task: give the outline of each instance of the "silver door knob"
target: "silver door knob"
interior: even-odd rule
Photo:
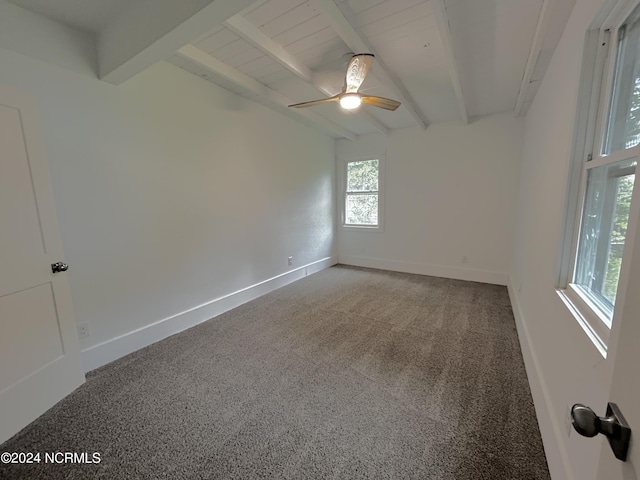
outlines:
[[[50,265],[53,273],[57,273],[67,271],[69,267],[66,263],[61,262],[57,262]]]
[[[609,402],[605,417],[598,417],[591,408],[581,404],[574,404],[571,410],[571,418],[574,429],[581,435],[587,437],[593,437],[600,433],[607,437],[615,456],[625,462],[631,435],[631,430],[617,405]]]

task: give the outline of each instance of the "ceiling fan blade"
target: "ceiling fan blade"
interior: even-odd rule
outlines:
[[[333,96],[335,97],[330,97],[328,98],[304,102],[296,104],[288,105],[288,107],[299,108],[308,107],[324,103],[332,102],[337,101],[339,100],[339,96]]]
[[[356,93],[363,82],[373,62],[374,58],[374,54],[357,54],[352,57],[347,68],[344,93]]]
[[[370,105],[392,111],[395,111],[401,104],[401,102],[394,100],[382,97],[361,95],[361,102],[365,104]]]

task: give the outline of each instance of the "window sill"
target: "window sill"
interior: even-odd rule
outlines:
[[[599,316],[576,291],[569,286],[567,289],[559,289],[555,291],[596,348],[603,358],[607,359],[607,345],[609,334],[609,329],[603,325]]]
[[[368,232],[383,232],[384,230],[381,225],[376,226],[356,225],[345,225],[343,224],[339,226],[341,230],[349,231]]]

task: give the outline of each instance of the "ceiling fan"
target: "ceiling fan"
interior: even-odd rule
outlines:
[[[357,109],[362,103],[392,111],[396,110],[400,106],[401,102],[394,100],[381,97],[361,94],[358,90],[362,84],[374,60],[374,55],[366,53],[364,54],[356,54],[352,56],[347,67],[345,85],[342,92],[332,97],[289,105],[289,107],[297,108],[308,107],[324,103],[338,101],[343,109],[350,110]]]

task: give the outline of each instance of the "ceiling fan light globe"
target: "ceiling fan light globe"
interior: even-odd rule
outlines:
[[[345,95],[341,97],[339,101],[342,108],[346,110],[353,110],[358,108],[361,104],[361,99],[359,95],[353,94],[348,94],[350,95]]]

